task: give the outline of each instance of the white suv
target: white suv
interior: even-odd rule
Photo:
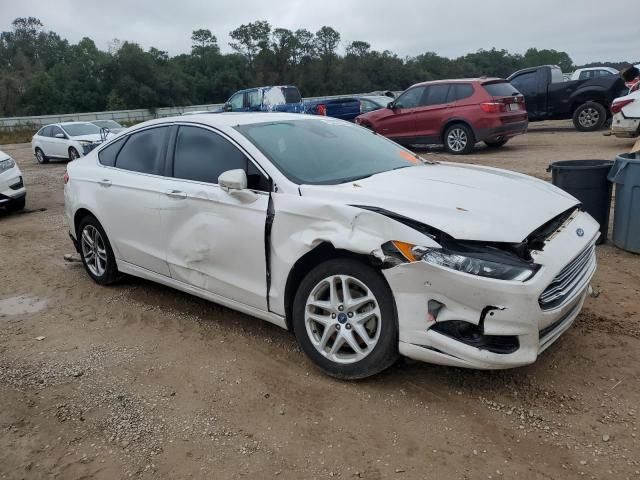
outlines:
[[[17,211],[24,208],[26,199],[26,191],[21,172],[15,161],[8,155],[0,150],[0,207],[4,207],[10,211]]]
[[[53,124],[42,127],[32,138],[32,146],[33,152],[38,162],[42,164],[48,163],[50,158],[73,160],[85,155],[106,139],[112,135],[108,129],[104,129],[92,123],[86,122],[67,122],[63,123]]]
[[[611,132],[615,136],[621,138],[632,138],[640,136],[640,90],[636,90],[625,96],[615,99],[611,106],[611,113],[613,114]]]

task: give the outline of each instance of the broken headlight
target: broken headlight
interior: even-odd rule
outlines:
[[[459,251],[448,248],[437,248],[417,246],[397,241],[389,242],[404,259],[410,262],[423,261],[429,264],[469,274],[493,279],[517,281],[523,282],[531,278],[537,271],[539,266],[535,264],[526,262],[496,249],[487,248],[477,252],[469,251]]]

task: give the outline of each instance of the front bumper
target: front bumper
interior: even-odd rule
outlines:
[[[26,190],[21,172],[18,168],[14,168],[0,174],[0,206],[5,206],[23,198],[26,194]]]
[[[581,212],[552,237],[541,252],[534,252],[534,261],[542,266],[535,276],[527,282],[502,281],[483,278],[433,266],[423,262],[415,262],[383,270],[395,298],[399,322],[399,352],[413,359],[439,364],[482,369],[497,369],[517,367],[531,363],[569,328],[580,312],[596,267],[594,252],[580,280],[565,301],[554,309],[543,311],[539,303],[539,297],[568,263],[595,242],[598,236],[599,225],[588,214]],[[476,326],[484,335],[517,339],[515,350],[510,353],[497,353],[485,347],[479,348],[440,332],[436,324],[448,321],[460,321]],[[428,316],[428,304],[431,299],[444,305],[437,315],[437,321]],[[581,228],[585,234],[581,237],[575,233]]]
[[[628,118],[621,112],[614,115],[612,120],[611,133],[618,138],[633,138],[639,136],[640,132],[640,119],[636,118]]]

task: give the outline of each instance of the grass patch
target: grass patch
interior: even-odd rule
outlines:
[[[8,144],[23,143],[29,143],[36,132],[37,128],[26,127],[24,128],[9,130],[0,130],[0,145]]]

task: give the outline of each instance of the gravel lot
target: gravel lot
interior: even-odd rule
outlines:
[[[292,335],[266,323],[173,290],[131,277],[108,289],[92,283],[79,263],[64,262],[63,255],[73,251],[63,216],[62,178],[65,162],[36,165],[28,144],[0,146],[17,160],[23,170],[28,188],[27,213],[0,216],[0,478],[161,478],[344,478],[566,479],[579,478],[640,479],[640,257],[606,245],[598,247],[599,269],[594,282],[595,293],[574,326],[532,366],[509,371],[481,372],[404,362],[373,379],[343,383],[320,374],[298,349]],[[432,149],[421,153],[437,160],[455,160],[507,168],[548,179],[546,167],[553,160],[597,158],[612,159],[616,153],[628,150],[634,142],[574,131],[566,121],[538,124],[497,152],[482,148],[461,160]]]

